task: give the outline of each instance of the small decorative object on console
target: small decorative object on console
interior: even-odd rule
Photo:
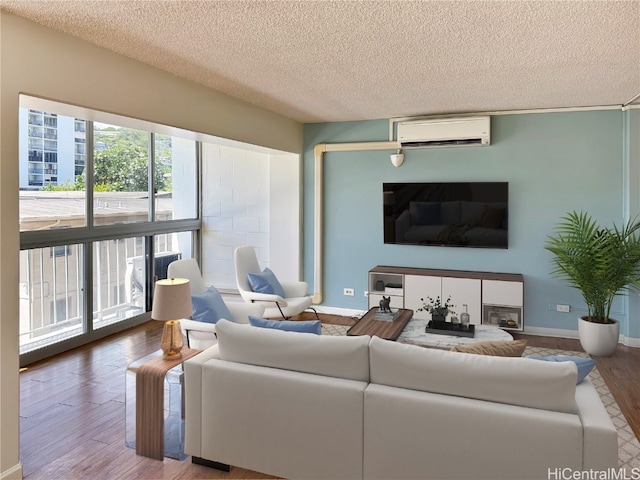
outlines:
[[[386,283],[384,289],[385,293],[402,294],[403,290],[402,284],[400,283]]]
[[[390,302],[390,297],[388,296],[383,296],[379,303],[380,310],[378,311],[389,313],[391,313]]]
[[[461,313],[460,318],[461,323],[464,324],[469,324],[470,320],[470,316],[468,313],[468,306],[467,304],[463,304],[464,309],[465,309],[463,313]]]
[[[514,329],[522,329],[522,319],[521,321],[522,309],[519,307],[512,307],[489,305],[485,304],[483,307],[483,318],[484,316],[483,324],[495,325],[501,328]]]

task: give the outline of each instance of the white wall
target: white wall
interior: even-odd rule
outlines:
[[[270,267],[281,280],[300,280],[300,233],[299,196],[300,159],[298,155],[253,148],[247,145],[233,146],[203,143],[203,183],[202,206],[203,224],[202,271],[205,283],[224,289],[236,289],[234,261],[234,248],[244,245],[254,245],[261,268]]]
[[[280,154],[271,156],[269,175],[271,201],[269,207],[270,224],[269,222],[270,267],[280,280],[302,280],[301,244],[300,233],[302,231],[302,203],[301,179],[302,175],[301,160],[298,155]]]
[[[62,34],[0,11],[0,261],[0,378],[0,478],[20,478],[19,445],[18,279],[19,273],[18,184],[18,130],[19,94],[24,93],[83,107],[122,115],[299,154],[302,150],[302,124],[189,82],[67,35]]]

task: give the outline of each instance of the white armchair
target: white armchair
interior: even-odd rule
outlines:
[[[215,331],[215,324],[187,319],[180,319],[180,325],[185,343],[189,348],[205,349],[217,343],[217,339]],[[207,288],[203,279],[198,265],[195,259],[189,258],[175,261],[168,265],[168,278],[186,278],[190,280],[191,294],[200,294],[205,292]],[[249,323],[248,315],[262,317],[264,313],[264,307],[259,304],[250,304],[238,302],[225,302],[232,316],[231,321],[245,324]]]
[[[265,306],[264,316],[268,318],[281,317],[285,319],[309,309],[313,310],[317,314],[311,307],[312,299],[308,294],[308,284],[303,281],[283,281],[279,282],[284,291],[285,296],[269,293],[261,293],[253,291],[250,284],[248,274],[257,274],[261,273],[256,254],[253,246],[242,246],[235,249],[235,261],[236,283],[241,296],[247,303]]]

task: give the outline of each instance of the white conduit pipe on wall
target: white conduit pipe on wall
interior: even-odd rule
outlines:
[[[314,221],[314,285],[313,304],[321,304],[323,299],[322,293],[323,285],[323,161],[325,152],[352,151],[397,150],[397,142],[392,141],[382,142],[344,143],[328,144],[317,144],[314,148]]]

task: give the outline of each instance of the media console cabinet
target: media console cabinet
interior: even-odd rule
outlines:
[[[368,271],[369,309],[378,305],[383,296],[389,296],[391,308],[402,308],[414,310],[414,318],[430,319],[430,313],[417,310],[428,302],[427,297],[435,298],[439,296],[443,303],[450,297],[454,307],[455,317],[466,311],[470,316],[470,323],[498,326],[505,329],[522,331],[524,327],[524,280],[522,274],[479,272],[388,266],[377,266]]]

